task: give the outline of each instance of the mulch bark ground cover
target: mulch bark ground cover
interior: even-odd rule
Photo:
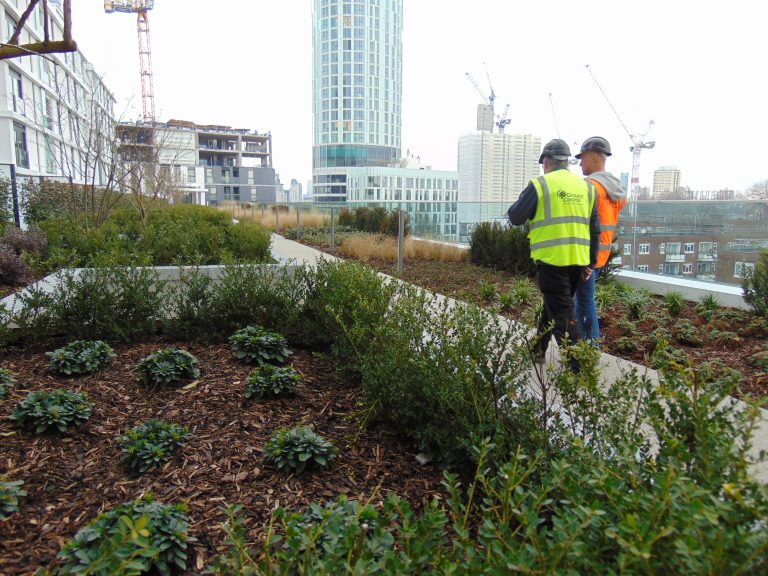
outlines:
[[[698,328],[704,337],[701,346],[691,346],[672,341],[671,345],[683,352],[686,358],[696,366],[703,362],[720,362],[725,366],[740,371],[744,379],[733,395],[737,397],[768,398],[768,373],[750,365],[747,360],[754,353],[768,349],[768,343],[764,335],[749,334],[744,331],[747,322],[733,322],[729,329],[734,331],[738,338],[707,338],[712,331],[695,309],[695,303],[688,302],[679,314],[666,320],[667,326],[671,331],[678,320],[685,318]],[[493,284],[498,294],[506,293],[519,278],[509,273],[476,266],[468,262],[404,261],[402,273],[398,275],[394,264],[388,261],[372,260],[365,264],[379,271],[443,295],[489,307],[481,298],[480,287],[484,284]],[[626,307],[620,302],[614,311],[600,318],[603,341],[602,350],[609,354],[644,365],[650,365],[648,357],[656,341],[650,335],[658,326],[656,319],[634,321],[634,332],[629,334],[619,320],[626,317]],[[498,313],[522,322],[531,318],[531,309],[523,306],[509,311]],[[621,336],[633,336],[638,340],[638,350],[629,351],[617,348],[616,343]],[[733,311],[747,319],[753,315],[746,311]],[[327,251],[327,247],[314,245],[315,249]],[[658,298],[655,307],[661,307]]]
[[[242,504],[250,543],[258,542],[271,511],[278,506],[301,512],[312,501],[325,502],[343,494],[351,498],[380,500],[392,491],[419,507],[441,491],[442,471],[417,464],[414,452],[390,432],[376,427],[362,428],[357,417],[360,390],[339,377],[331,360],[323,355],[297,349],[289,361],[304,379],[295,397],[264,401],[244,400],[244,380],[254,367],[237,361],[225,344],[208,345],[158,342],[113,346],[117,355],[111,366],[91,375],[66,380],[48,371],[46,353],[65,344],[59,340],[32,347],[0,352],[0,367],[11,369],[17,382],[9,398],[0,402],[0,473],[8,474],[11,480],[24,480],[28,495],[22,499],[19,511],[0,523],[0,575],[32,574],[38,566],[50,565],[63,544],[98,514],[151,491],[163,503],[187,503],[191,535],[197,539],[188,550],[188,574],[199,574],[225,543],[220,524],[226,520],[225,506]],[[49,434],[38,436],[19,430],[8,418],[14,407],[31,391],[64,388],[86,392],[95,405],[89,421],[65,435]],[[131,476],[121,463],[116,441],[123,432],[154,417],[191,428],[186,445],[161,468],[154,468],[140,476]],[[312,425],[317,432],[340,448],[331,469],[295,475],[275,470],[263,461],[262,448],[277,428],[301,425]],[[199,379],[164,389],[143,386],[132,371],[140,359],[167,345],[185,349],[197,356],[203,373]]]

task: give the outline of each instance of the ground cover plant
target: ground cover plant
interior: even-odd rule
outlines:
[[[49,360],[49,367],[60,375],[67,376],[92,373],[109,364],[114,357],[114,351],[108,344],[102,341],[92,341],[76,340],[59,349],[47,353]]]
[[[9,418],[24,429],[39,434],[55,430],[62,433],[89,420],[94,406],[86,394],[66,389],[57,389],[50,391],[40,390],[29,393],[26,398],[17,404]]]
[[[237,331],[229,338],[230,346],[238,359],[247,362],[259,364],[280,364],[289,358],[292,352],[287,346],[287,340],[281,335],[256,325],[247,327]]]
[[[145,384],[151,384],[159,386],[164,386],[175,383],[181,380],[196,378],[200,375],[197,358],[186,350],[174,348],[164,348],[149,355],[138,363],[135,370],[140,376]]]
[[[24,481],[11,481],[5,476],[0,476],[0,521],[4,520],[13,513],[19,510],[19,499],[28,494],[22,488]]]
[[[301,377],[292,366],[288,366],[282,367],[269,364],[264,364],[254,369],[249,375],[246,381],[244,396],[248,399],[254,398],[259,399],[279,397],[294,394],[298,386],[301,382]]]
[[[307,426],[298,426],[290,429],[284,428],[278,429],[264,447],[265,461],[279,468],[299,474],[309,469],[330,467],[338,452],[338,448]]]
[[[15,384],[10,370],[2,368],[0,368],[0,400],[6,399],[9,395],[11,389]]]
[[[122,454],[123,461],[128,469],[136,474],[146,472],[149,468],[162,465],[184,444],[189,433],[188,427],[162,421],[155,418],[129,430],[117,440]]]

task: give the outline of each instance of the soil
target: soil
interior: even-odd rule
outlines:
[[[297,349],[289,361],[304,379],[295,397],[265,401],[244,400],[244,382],[253,367],[236,361],[227,346],[161,342],[114,346],[117,355],[112,365],[96,374],[69,379],[58,377],[48,370],[45,352],[64,345],[64,341],[49,341],[44,345],[0,353],[0,366],[12,370],[16,383],[9,398],[0,402],[0,471],[14,480],[24,480],[28,495],[22,499],[19,511],[0,523],[0,575],[31,574],[40,566],[50,566],[64,543],[101,512],[150,492],[165,503],[185,502],[189,507],[190,535],[198,539],[188,547],[188,574],[199,574],[218,551],[223,551],[224,534],[220,526],[227,517],[222,507],[242,504],[249,542],[257,544],[272,510],[279,505],[300,512],[311,502],[325,502],[345,493],[351,498],[382,500],[391,491],[409,500],[417,509],[442,490],[440,469],[417,464],[414,452],[389,431],[373,426],[363,427],[357,416],[360,393],[357,387],[342,380],[328,356]],[[16,404],[34,390],[48,390],[61,387],[86,392],[95,405],[90,421],[64,435],[50,434],[38,436],[19,430],[8,417]],[[161,468],[155,468],[135,478],[122,466],[115,439],[127,430],[151,418],[187,425],[191,433],[185,446]],[[264,462],[261,449],[277,428],[300,425],[309,425],[340,448],[331,469],[307,472],[298,476],[278,471]],[[138,382],[132,368],[147,354],[166,346],[185,348],[198,358],[203,373],[199,379],[164,389],[148,388]]]
[[[687,302],[680,313],[673,315],[667,313],[660,298],[655,298],[640,320],[632,319],[625,304],[620,302],[600,318],[602,349],[606,353],[647,366],[651,365],[650,355],[656,343],[653,331],[663,325],[670,333],[670,346],[680,350],[686,359],[696,367],[704,361],[719,364],[718,371],[722,373],[724,366],[741,372],[742,381],[733,393],[734,397],[760,399],[764,408],[768,408],[768,372],[751,365],[748,360],[754,353],[768,350],[768,331],[750,329],[749,325],[756,318],[750,311],[722,308],[729,317],[713,322],[704,321],[694,302]],[[364,263],[377,270],[446,296],[475,303],[488,308],[494,307],[499,313],[516,320],[526,322],[532,318],[532,304],[507,311],[498,311],[498,298],[490,302],[484,300],[481,294],[481,285],[493,284],[498,295],[507,292],[519,278],[507,272],[480,267],[467,262],[409,261],[404,262],[402,273],[398,275],[393,262],[372,260]],[[702,340],[700,345],[692,346],[676,340],[675,323],[685,318],[695,327]],[[625,350],[627,337],[637,344],[637,350]],[[533,303],[540,297],[535,287]],[[322,246],[312,246],[319,250],[327,250]],[[717,338],[715,328],[721,332]]]

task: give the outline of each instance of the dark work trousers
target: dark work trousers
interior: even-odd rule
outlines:
[[[537,261],[536,266],[538,285],[543,297],[543,311],[538,327],[538,332],[540,339],[535,349],[536,355],[543,355],[546,351],[553,333],[559,345],[563,344],[566,334],[571,345],[582,338],[574,314],[574,296],[580,283],[584,266],[554,266]],[[575,365],[570,367],[578,372],[578,367]],[[554,322],[554,327],[550,329],[549,324]]]

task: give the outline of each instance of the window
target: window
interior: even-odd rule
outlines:
[[[677,242],[673,243],[667,243],[666,248],[666,255],[681,255],[681,243]]]
[[[632,253],[632,245],[630,244],[624,244],[623,247],[623,255],[631,255]]]
[[[664,264],[659,264],[658,273],[660,274],[664,274]]]
[[[693,270],[693,264],[683,264],[683,274],[692,274]]]
[[[12,107],[13,111],[24,115],[23,86],[22,78],[19,72],[9,67],[10,81],[11,79]]]
[[[684,253],[687,254],[693,254],[694,252],[694,248],[695,244],[693,243],[685,243],[684,246]]]
[[[187,178],[188,182],[195,182],[196,180],[196,173],[195,168],[194,166],[190,166],[188,167],[187,168]]]
[[[736,261],[734,268],[734,277],[743,278],[747,270],[754,270],[755,264],[750,262],[740,262]]]
[[[638,271],[641,272],[648,272],[648,265],[639,265],[638,267]]]
[[[665,254],[665,243],[660,243],[659,246],[659,253],[663,255]]]
[[[699,253],[706,255],[712,255],[715,247],[715,243],[711,242],[699,242]]]
[[[20,167],[29,168],[29,159],[27,147],[26,134],[25,126],[14,122],[15,149],[16,157],[16,164]]]
[[[213,179],[213,170],[210,168],[206,168],[205,173],[205,182],[208,183],[212,183]],[[213,194],[215,194],[215,189],[210,189],[213,190]]]
[[[650,254],[650,244],[640,244],[639,247],[639,254],[643,255],[645,254],[646,255]]]

